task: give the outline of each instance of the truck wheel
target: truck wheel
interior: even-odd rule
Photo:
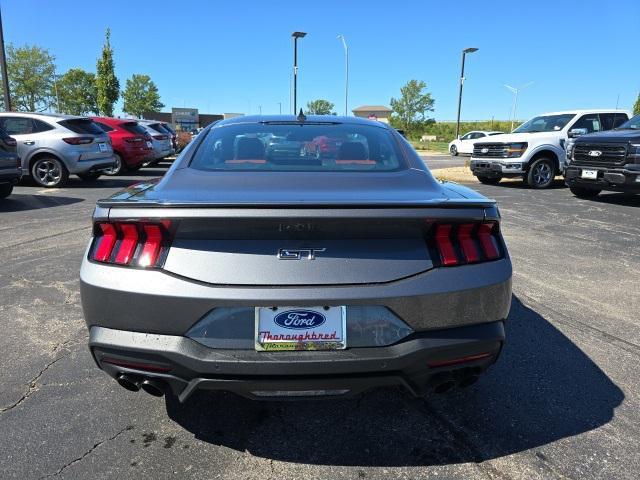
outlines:
[[[527,183],[531,188],[538,189],[542,189],[550,187],[552,184],[556,175],[556,169],[555,162],[548,158],[539,158],[532,163],[527,174]]]
[[[454,145],[453,144],[450,148],[450,152],[451,156],[456,156],[458,155],[458,151],[456,146]]]
[[[576,197],[585,199],[589,199],[597,197],[601,191],[601,189],[592,189],[580,187],[572,186],[571,185],[570,190]]]
[[[491,185],[496,185],[501,181],[502,177],[493,177],[481,176],[477,176],[477,178],[481,183]]]
[[[32,164],[31,171],[32,178],[38,185],[49,188],[60,187],[64,185],[68,180],[69,172],[63,163],[58,159],[54,157],[40,157]]]
[[[13,189],[13,185],[11,184],[0,184],[0,199],[2,199],[6,198],[12,193]]]

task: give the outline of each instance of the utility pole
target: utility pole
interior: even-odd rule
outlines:
[[[294,77],[293,86],[293,114],[296,115],[297,105],[297,75],[298,71],[297,60],[297,41],[299,38],[303,38],[307,35],[306,32],[293,32],[292,36],[294,41],[294,64],[293,73]]]
[[[348,47],[344,35],[340,34],[336,37],[341,40],[343,45],[345,56],[345,111],[344,115],[347,116],[348,114],[348,92],[349,70],[349,66]]]
[[[282,112],[282,102],[277,102],[279,106],[279,113],[281,116]]]
[[[465,76],[464,78],[465,62],[466,54],[476,52],[479,48],[467,48],[462,51],[462,63],[460,81],[459,90],[458,107],[457,111],[456,134],[456,139],[459,138],[460,132],[460,123],[461,107],[463,87]]]
[[[4,100],[5,111],[12,111],[10,96],[8,76],[6,59],[4,41],[2,22],[1,11],[0,13],[0,67],[2,70],[2,80]]]

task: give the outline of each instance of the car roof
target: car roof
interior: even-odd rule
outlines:
[[[90,117],[83,116],[67,115],[54,113],[38,112],[12,112],[0,112],[0,115],[5,116],[14,116],[30,118],[36,117],[42,118],[49,119],[53,121],[59,121],[73,119],[86,119]]]
[[[245,115],[231,118],[217,122],[214,126],[220,126],[236,124],[277,122],[298,122],[297,116],[291,115]],[[304,121],[308,123],[315,123],[324,122],[329,123],[356,124],[373,126],[381,128],[390,129],[387,124],[358,117],[327,115],[306,115]]]
[[[534,116],[566,115],[564,114],[577,114],[600,113],[623,113],[629,115],[629,111],[618,109],[577,109],[575,110],[570,110],[544,113]]]
[[[91,116],[93,117],[88,117],[93,120],[98,121],[105,123],[114,125],[118,125],[128,123],[137,123],[137,120],[133,119],[121,118],[105,117],[95,116]]]

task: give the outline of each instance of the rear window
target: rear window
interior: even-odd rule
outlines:
[[[112,127],[104,123],[96,121],[94,121],[96,125],[97,125],[105,132],[109,132],[115,130]]]
[[[105,133],[96,123],[89,119],[70,119],[68,120],[64,120],[59,122],[59,124],[72,131],[79,134],[84,134],[101,135]]]
[[[159,133],[167,135],[165,134],[169,133],[163,128],[161,124],[157,123],[152,123],[154,124],[147,124],[147,126]]]
[[[133,134],[142,135],[148,135],[148,133],[146,129],[136,122],[127,122],[129,123],[125,123],[121,124],[121,127],[127,131]]]
[[[194,155],[190,167],[199,170],[253,170],[276,171],[391,171],[405,168],[405,164],[395,141],[388,130],[379,127],[354,124],[291,123],[277,123],[224,125],[211,129]]]

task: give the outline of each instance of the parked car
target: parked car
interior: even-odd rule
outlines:
[[[376,386],[400,385],[415,395],[469,385],[499,357],[505,338],[504,324],[510,308],[512,267],[500,229],[500,216],[495,202],[461,185],[437,182],[408,142],[387,124],[352,117],[320,116],[251,116],[224,120],[203,130],[161,180],[145,182],[99,202],[93,216],[93,236],[80,270],[81,295],[91,352],[98,366],[129,390],[174,395],[182,402],[199,389],[227,390],[255,399],[350,396]],[[355,139],[342,143],[335,158],[320,163],[303,154],[304,143],[319,136]],[[287,149],[268,158],[264,138],[281,138],[298,142],[297,159]]]
[[[135,121],[127,119],[122,119],[103,117],[91,117],[93,121],[105,131],[109,136],[111,140],[114,153],[115,164],[112,168],[104,170],[104,173],[108,175],[117,175],[127,170],[135,171],[142,167],[144,163],[154,159],[154,152],[151,137],[145,128],[141,126]]]
[[[15,139],[11,137],[0,127],[0,199],[4,199],[12,193],[14,185],[18,183],[22,176],[21,160],[17,153],[17,143]]]
[[[629,116],[628,112],[617,110],[574,110],[539,115],[521,125],[510,134],[497,135],[489,140],[482,140],[475,143],[470,164],[471,172],[484,184],[498,184],[502,178],[521,177],[530,187],[539,189],[550,187],[556,176],[563,171],[566,154],[565,149],[567,140],[575,134],[570,131],[584,129],[588,133],[610,129],[627,120]]]
[[[592,198],[597,196],[602,190],[629,193],[640,193],[640,114],[636,116],[612,130],[589,134],[580,136],[568,144],[565,177],[565,181],[574,195],[581,198]]]
[[[452,156],[456,156],[460,154],[471,154],[473,151],[473,147],[475,142],[481,139],[487,139],[484,137],[499,135],[505,133],[498,131],[471,131],[459,138],[455,139],[449,143],[449,151]]]
[[[171,135],[172,142],[172,146],[174,150],[174,152],[177,152],[178,148],[177,139],[177,133],[170,124],[169,124],[165,122],[160,122],[162,127]]]
[[[152,144],[154,152],[154,157],[151,163],[156,163],[162,159],[174,153],[174,150],[172,144],[171,136],[168,131],[163,128],[160,122],[155,121],[139,120],[138,123],[145,128],[152,139]]]
[[[90,119],[85,117],[34,113],[0,112],[0,127],[17,140],[17,152],[22,161],[22,169],[24,176],[31,176],[38,185],[45,187],[60,187],[65,184],[70,174],[75,174],[83,180],[94,180],[99,177],[102,171],[114,165],[113,152],[108,135]]]

